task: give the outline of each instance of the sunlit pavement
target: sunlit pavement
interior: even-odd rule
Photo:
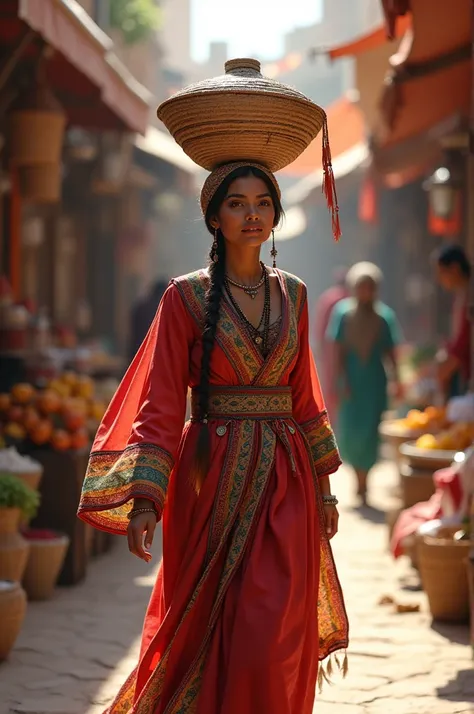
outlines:
[[[341,528],[334,545],[351,621],[351,646],[349,652],[349,674],[345,680],[334,674],[334,686],[326,686],[317,698],[314,712],[321,714],[448,714],[474,712],[474,672],[470,655],[467,627],[432,626],[423,594],[408,588],[416,581],[406,563],[394,564],[386,552],[387,532],[382,511],[390,505],[396,477],[390,465],[380,465],[373,474],[371,488],[371,508],[360,511],[354,508],[351,475],[346,469],[334,477],[334,490],[341,499]],[[129,555],[123,538],[113,552],[93,562],[86,582],[78,587],[59,590],[54,600],[40,604],[30,604],[23,630],[9,661],[0,666],[0,714],[100,714],[136,663],[142,621],[151,588],[160,543],[155,543],[155,566],[148,566]],[[377,604],[383,595],[391,595],[400,603],[422,604],[422,613],[395,614],[392,607]]]

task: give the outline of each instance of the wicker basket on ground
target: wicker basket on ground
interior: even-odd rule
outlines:
[[[429,500],[435,492],[435,487],[433,477],[433,471],[429,470],[412,468],[406,464],[401,464],[400,469],[401,486],[403,507],[408,508],[418,503],[424,502]]]
[[[26,611],[26,595],[24,591],[18,583],[5,580],[0,580],[0,661],[7,658],[20,632]]]
[[[470,540],[454,540],[453,535],[459,527],[441,528],[436,536],[425,536],[417,539],[417,556],[423,587],[427,596],[431,613],[434,620],[465,622],[469,616],[469,596],[467,572],[466,566],[470,548]]]
[[[23,579],[23,585],[29,600],[45,600],[52,597],[69,545],[69,538],[65,535],[42,530],[30,530],[25,534],[30,546],[30,553]]]
[[[26,567],[29,551],[29,545],[19,532],[19,527],[21,516],[21,511],[17,508],[0,508],[0,579],[21,582]]]

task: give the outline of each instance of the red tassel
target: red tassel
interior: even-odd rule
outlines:
[[[323,169],[324,173],[322,186],[322,190],[325,195],[328,207],[331,213],[333,235],[336,242],[340,240],[341,234],[339,215],[339,209],[334,175],[332,165],[332,161],[328,129],[327,118],[325,115],[323,125],[322,152]]]

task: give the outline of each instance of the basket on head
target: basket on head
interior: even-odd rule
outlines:
[[[274,173],[295,161],[323,129],[322,149],[324,174],[323,188],[332,216],[334,235],[337,241],[340,235],[337,200],[331,161],[326,115],[324,110],[299,91],[262,75],[259,61],[253,59],[236,59],[226,62],[224,75],[188,86],[161,104],[157,111],[158,116],[187,155],[200,166],[211,171],[224,164],[241,161],[251,161],[264,166]]]
[[[278,171],[294,161],[319,133],[324,122],[326,112],[297,90],[261,75],[259,61],[252,59],[236,59],[226,62],[224,75],[191,85],[164,102],[158,109],[158,116],[186,153],[199,165],[208,170],[230,161],[253,160],[266,166],[272,171]]]

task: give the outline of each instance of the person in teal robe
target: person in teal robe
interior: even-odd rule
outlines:
[[[368,473],[378,460],[379,426],[388,402],[388,367],[391,371],[399,395],[401,390],[398,374],[396,347],[401,341],[401,334],[395,312],[377,298],[383,273],[373,263],[363,262],[354,265],[348,273],[347,280],[352,296],[338,303],[333,311],[328,329],[328,339],[336,344],[336,387],[340,396],[336,427],[341,458],[354,469],[357,479],[357,494],[366,503]]]

